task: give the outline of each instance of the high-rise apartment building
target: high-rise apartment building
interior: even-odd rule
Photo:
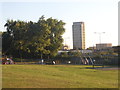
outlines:
[[[73,49],[85,49],[85,27],[84,22],[73,22],[72,28],[73,32]]]

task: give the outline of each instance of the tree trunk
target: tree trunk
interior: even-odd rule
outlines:
[[[43,57],[42,56],[42,52],[41,55],[41,60]]]
[[[19,51],[20,57],[21,63],[22,61],[22,53],[23,52]]]
[[[48,56],[48,61],[49,59],[49,54]]]

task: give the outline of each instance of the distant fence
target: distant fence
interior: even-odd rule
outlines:
[[[43,59],[44,61],[44,63],[48,63],[54,61],[55,61],[56,64],[68,64],[81,65],[85,65],[83,64],[88,65],[92,65],[92,63],[90,59],[90,58],[87,57],[86,60],[87,58],[88,62],[87,64],[83,63],[83,59],[85,60],[85,58],[82,59],[79,57],[73,57],[69,58],[59,58],[47,59]],[[102,64],[107,65],[118,65],[118,59],[119,58],[115,57],[110,59],[108,58],[109,59],[101,58],[92,58],[92,61],[95,60],[94,64],[99,65],[104,65]],[[33,59],[35,58],[31,59],[27,59],[13,58],[13,61],[17,63],[18,64],[36,64],[40,62],[42,60],[40,59]]]

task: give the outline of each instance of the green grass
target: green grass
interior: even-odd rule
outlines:
[[[5,88],[118,88],[118,70],[111,70],[107,71],[91,69],[87,69],[86,67],[90,67],[91,66],[75,65],[3,65],[2,68],[3,72],[2,73],[2,87]]]

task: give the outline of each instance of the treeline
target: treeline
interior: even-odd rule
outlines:
[[[6,27],[7,31],[2,34],[2,52],[4,55],[8,55],[17,58],[47,58],[54,57],[56,56],[59,49],[61,49],[63,40],[62,36],[65,31],[64,25],[66,24],[61,20],[53,19],[52,17],[47,19],[46,20],[44,16],[41,16],[37,22],[33,22],[31,21],[27,22],[18,20],[17,21],[11,20],[7,20],[6,24],[4,26]]]

